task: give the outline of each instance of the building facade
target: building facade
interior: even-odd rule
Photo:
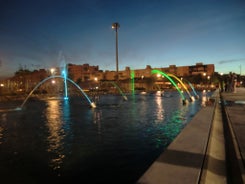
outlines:
[[[196,63],[196,65],[187,66],[183,66],[169,65],[169,67],[153,68],[148,64],[145,69],[131,69],[130,67],[126,67],[124,70],[118,72],[118,79],[125,90],[130,90],[130,84],[133,78],[134,79],[135,87],[141,89],[155,90],[157,88],[165,88],[172,85],[169,82],[169,81],[160,76],[160,77],[155,74],[152,74],[152,70],[155,69],[159,70],[167,74],[169,73],[174,75],[180,78],[192,77],[199,76],[200,80],[206,81],[207,84],[215,73],[215,68],[213,64]],[[68,64],[67,67],[68,77],[76,83],[82,87],[87,89],[94,88],[99,85],[99,82],[106,81],[116,81],[116,71],[105,71],[99,70],[99,66],[91,66],[88,64],[77,65],[73,64]],[[1,81],[1,91],[20,91],[27,92],[34,88],[39,82],[52,75],[59,75],[63,72],[58,70],[60,69],[56,67],[53,71],[49,71],[42,69],[31,72],[21,72],[17,73],[14,77]]]

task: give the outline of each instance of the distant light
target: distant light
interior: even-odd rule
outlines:
[[[1,82],[0,87],[4,87],[4,84],[2,83]]]
[[[112,29],[116,29],[117,30],[120,26],[121,25],[117,22],[116,22],[112,24]]]
[[[57,82],[54,80],[51,81],[53,85],[54,84]]]
[[[54,74],[55,70],[56,69],[52,68],[50,70],[51,74]]]

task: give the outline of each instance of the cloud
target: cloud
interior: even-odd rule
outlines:
[[[245,61],[245,58],[239,58],[241,59],[236,59],[222,60],[217,63],[221,64],[234,62],[238,62]]]

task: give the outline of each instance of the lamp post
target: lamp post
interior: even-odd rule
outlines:
[[[120,26],[118,22],[116,22],[112,24],[112,30],[113,28],[116,32],[116,80],[120,79],[119,78],[118,73],[118,30]]]

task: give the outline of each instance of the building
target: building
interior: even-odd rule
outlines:
[[[152,70],[155,69],[159,70],[167,74],[170,73],[180,78],[182,77],[186,78],[196,76],[195,81],[199,81],[195,84],[201,83],[206,84],[211,83],[211,78],[214,74],[215,68],[213,64],[204,64],[200,62],[195,65],[187,66],[183,66],[169,65],[169,67],[153,68],[148,64],[145,69],[133,69],[133,70],[129,67],[127,67],[123,70],[118,72],[118,78],[121,86],[126,90],[131,90],[131,84],[133,78],[135,88],[141,89],[154,90],[157,88],[167,88],[172,86],[167,79],[161,76],[160,77],[155,74],[152,74]],[[91,66],[88,64],[77,65],[73,64],[68,64],[67,67],[68,77],[83,88],[86,89],[92,89],[98,86],[99,82],[106,81],[116,81],[116,71],[105,71],[99,70],[99,66]],[[43,69],[32,71],[18,71],[14,77],[5,80],[1,83],[6,89],[1,88],[1,91],[6,90],[10,92],[14,92],[18,91],[27,92],[31,90],[40,82],[46,78],[52,75],[61,75],[61,72],[59,68],[57,68],[52,71],[47,71]],[[45,82],[44,87],[49,82]]]
[[[68,74],[69,78],[76,82],[80,81],[82,82],[89,81],[94,79],[94,77],[101,77],[100,73],[103,71],[99,71],[99,66],[91,66],[88,64],[78,65],[72,64],[68,64]]]

